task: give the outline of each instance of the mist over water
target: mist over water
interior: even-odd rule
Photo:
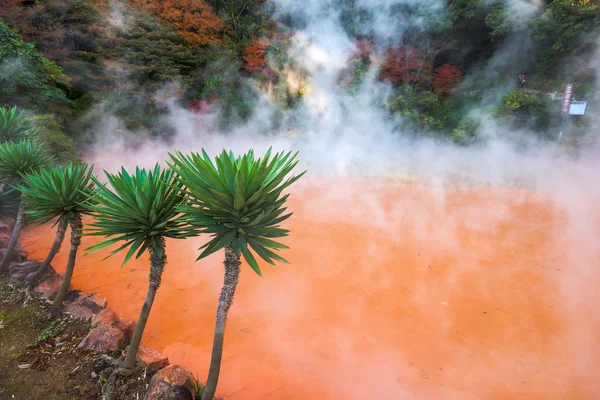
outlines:
[[[554,142],[538,141],[526,131],[508,131],[491,120],[483,120],[484,141],[472,147],[458,146],[412,132],[400,117],[391,117],[384,107],[392,88],[378,80],[377,59],[357,92],[350,94],[337,83],[355,44],[339,22],[342,11],[335,3],[313,0],[303,2],[280,0],[276,4],[289,15],[297,32],[289,54],[306,74],[301,78],[289,72],[288,81],[301,80],[306,90],[300,105],[274,124],[275,107],[263,92],[250,122],[222,133],[218,127],[218,112],[199,115],[179,106],[176,100],[158,93],[156,98],[170,110],[164,120],[177,132],[169,143],[129,134],[120,121],[108,112],[94,133],[96,140],[85,156],[100,172],[163,163],[174,149],[184,152],[204,148],[212,155],[225,148],[239,154],[252,147],[260,155],[269,148],[301,151],[298,169],[310,172],[292,188],[291,207],[295,213],[288,225],[291,265],[264,268],[264,279],[244,270],[227,330],[220,394],[225,399],[356,399],[360,398],[531,399],[591,399],[600,396],[594,375],[600,356],[600,318],[597,313],[600,254],[600,197],[598,148],[585,148],[577,159],[567,156]],[[143,340],[204,377],[207,368],[216,301],[222,278],[219,255],[193,264],[200,240],[168,243],[169,265]],[[146,261],[138,260],[119,270],[120,258],[101,263],[102,255],[83,258],[74,279],[75,287],[101,292],[120,315],[136,318],[145,289]],[[445,14],[443,1],[356,1],[368,13],[360,32],[377,43],[395,44],[405,29],[418,28],[424,19],[395,12],[399,5],[420,3],[425,14]],[[522,50],[509,41],[484,70],[504,65]],[[535,1],[515,0],[511,4],[519,18],[531,18],[539,4]],[[30,242],[45,240],[40,228],[27,237]],[[67,256],[61,252],[57,266]]]

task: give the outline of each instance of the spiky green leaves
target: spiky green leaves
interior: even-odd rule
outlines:
[[[23,176],[24,187],[20,188],[29,207],[25,212],[30,219],[38,221],[40,225],[48,222],[55,218],[71,218],[76,214],[90,214],[89,208],[94,187],[91,177],[93,167],[88,169],[88,164],[76,165],[70,164],[65,167],[56,166],[27,174]]]
[[[164,256],[162,241],[164,237],[178,238],[183,236],[186,225],[176,206],[182,203],[184,196],[181,190],[181,185],[175,178],[174,172],[170,170],[162,170],[157,164],[153,171],[136,168],[136,175],[130,175],[123,167],[121,172],[115,175],[105,172],[108,181],[112,187],[112,191],[94,177],[91,178],[98,187],[92,198],[96,204],[90,208],[94,211],[95,222],[91,223],[85,235],[98,236],[103,236],[107,238],[87,249],[93,252],[119,242],[124,242],[121,246],[112,252],[109,256],[129,248],[124,260],[123,265],[137,252],[136,258],[140,257],[147,249],[152,248],[158,259]]]
[[[32,126],[29,121],[25,120],[24,111],[18,112],[16,107],[8,108],[10,107],[0,107],[0,143],[8,141],[14,141],[33,136],[35,134],[35,130]]]
[[[283,191],[301,177],[304,173],[285,179],[297,164],[296,158],[297,154],[287,153],[278,153],[271,157],[271,148],[263,159],[255,159],[252,150],[240,157],[234,157],[233,153],[224,151],[212,161],[205,151],[184,155],[177,151],[175,155],[169,154],[173,164],[169,164],[178,175],[180,183],[184,185],[187,196],[187,202],[177,208],[185,214],[185,221],[191,225],[191,232],[195,234],[209,233],[213,237],[202,249],[199,260],[231,244],[237,252],[242,254],[248,263],[257,274],[262,274],[255,258],[250,249],[272,265],[275,261],[288,262],[274,251],[288,247],[271,239],[287,236],[290,231],[280,228],[279,224],[291,216],[284,205],[289,195],[282,196]]]
[[[0,182],[9,183],[20,181],[22,176],[47,166],[54,160],[53,156],[47,154],[37,142],[23,139],[17,142],[8,142],[0,143]]]

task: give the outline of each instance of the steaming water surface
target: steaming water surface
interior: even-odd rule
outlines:
[[[583,199],[576,217],[550,195],[519,189],[496,188],[488,189],[371,183],[354,180],[337,181],[305,181],[296,187],[290,202],[295,215],[285,224],[293,233],[285,242],[292,248],[285,253],[292,265],[262,266],[264,278],[259,278],[245,264],[228,323],[223,365],[218,395],[225,399],[509,399],[600,399],[597,370],[600,353],[600,318],[597,312],[599,279],[593,272],[600,263],[600,252],[596,243],[600,229],[597,198]],[[218,295],[222,281],[222,253],[194,264],[202,240],[168,241],[168,264],[142,341],[164,352],[172,363],[183,364],[203,379],[207,375]],[[101,261],[107,252],[84,256],[81,252],[73,280],[73,288],[101,293],[122,318],[137,318],[147,289],[148,259],[134,260],[121,269],[122,255]],[[43,259],[51,245],[54,235],[48,226],[28,230],[24,240],[32,259]],[[52,265],[59,271],[64,270],[69,246],[64,246]],[[95,239],[85,238],[85,247]]]

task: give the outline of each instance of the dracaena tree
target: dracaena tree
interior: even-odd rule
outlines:
[[[82,216],[90,213],[89,206],[91,205],[90,196],[94,188],[91,178],[93,167],[89,168],[87,164],[74,165],[69,163],[66,167],[55,166],[30,173],[23,176],[24,185],[21,190],[24,200],[28,203],[28,208],[25,213],[29,220],[35,221],[38,226],[55,220],[53,227],[57,228],[54,242],[47,256],[36,272],[29,275],[26,279],[27,288],[34,286],[43,275],[62,245],[67,227],[71,225],[71,246],[64,278],[56,298],[54,307],[58,312],[70,284],[75,265],[76,254],[81,241]]]
[[[13,141],[19,140],[25,138],[31,137],[35,134],[35,130],[29,121],[25,119],[24,111],[18,112],[17,107],[0,107],[0,142]]]
[[[238,158],[224,150],[213,162],[203,149],[202,155],[195,153],[184,155],[179,152],[170,155],[171,161],[170,166],[177,173],[179,182],[184,186],[187,197],[186,203],[179,206],[178,210],[185,214],[185,221],[191,225],[190,234],[212,234],[212,239],[201,248],[200,259],[225,248],[225,276],[218,307],[210,368],[202,400],[212,400],[215,393],[219,376],[227,315],[232,304],[239,277],[242,254],[250,267],[260,276],[261,271],[253,252],[270,264],[279,261],[288,262],[274,251],[288,247],[272,239],[288,236],[289,231],[281,228],[279,224],[291,216],[284,206],[289,195],[282,192],[303,175],[288,176],[296,165],[296,154],[277,153],[272,158],[270,149],[262,160],[254,157],[253,150]]]
[[[166,262],[165,238],[182,238],[186,225],[176,207],[184,200],[184,195],[173,171],[168,169],[162,170],[157,164],[153,170],[136,169],[136,174],[130,175],[123,167],[118,174],[105,173],[113,191],[95,178],[92,178],[97,187],[92,199],[97,204],[92,207],[95,221],[89,225],[89,229],[86,235],[106,237],[88,249],[92,252],[97,251],[118,242],[123,242],[121,246],[111,252],[107,258],[128,248],[123,264],[124,266],[134,255],[138,258],[148,251],[150,258],[150,270],[148,291],[129,346],[121,373],[127,376],[132,372],[141,340],[156,294],[161,282],[162,275]]]
[[[17,142],[8,142],[0,143],[0,181],[5,184],[11,185],[18,189],[22,184],[22,176],[38,170],[52,163],[54,157],[45,153],[41,146],[34,141],[23,139]],[[26,203],[22,196],[19,196],[19,203],[16,220],[6,252],[0,264],[0,274],[5,273],[8,269],[9,264],[13,257],[15,250],[24,222],[24,214]]]
[[[15,141],[26,138],[31,137],[35,134],[35,130],[32,126],[29,121],[26,120],[23,111],[17,113],[17,107],[0,107],[0,144],[9,141]],[[0,183],[0,194],[5,190],[5,183]]]

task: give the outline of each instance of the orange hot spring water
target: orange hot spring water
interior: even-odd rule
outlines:
[[[590,215],[575,224],[553,197],[521,189],[448,187],[444,188],[389,183],[335,182],[306,182],[295,187],[289,205],[296,214],[284,225],[292,231],[285,254],[292,265],[262,265],[264,278],[259,278],[245,265],[228,321],[223,362],[217,394],[224,399],[499,399],[600,399],[600,340],[598,277],[584,272],[600,264],[600,252],[595,244],[600,234],[600,214],[590,199]],[[168,262],[142,342],[165,353],[172,363],[181,364],[205,380],[209,363],[217,301],[223,273],[221,252],[199,262],[194,262],[203,239],[168,240]],[[84,256],[84,250],[95,239],[87,237],[83,242],[72,284],[75,289],[100,293],[122,318],[137,318],[147,289],[148,261],[145,256],[122,267],[123,254],[101,261],[107,252]],[[52,243],[54,232],[47,226],[26,230],[23,241],[32,258],[42,260]],[[52,264],[59,271],[64,270],[68,249],[65,245]],[[588,229],[572,228],[583,223]]]

